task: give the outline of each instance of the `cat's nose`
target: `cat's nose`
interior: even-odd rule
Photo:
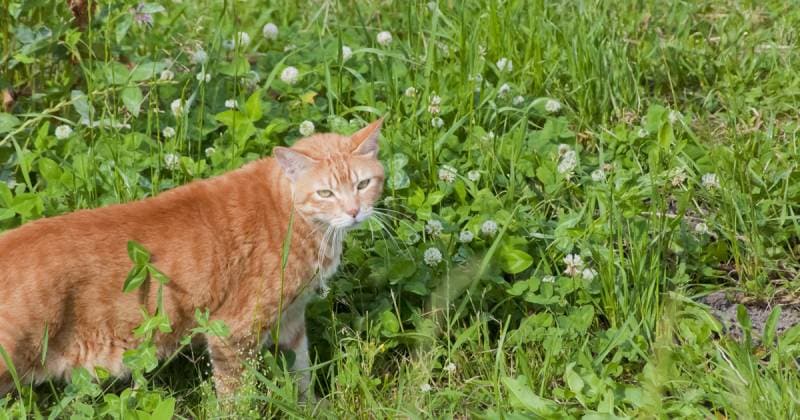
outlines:
[[[351,216],[351,217],[356,218],[359,212],[359,208],[355,207],[357,208],[352,208],[347,210],[346,213]]]

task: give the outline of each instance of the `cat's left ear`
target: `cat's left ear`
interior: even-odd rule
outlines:
[[[298,151],[291,148],[281,147],[275,147],[273,150],[273,155],[279,164],[285,175],[293,182],[297,180],[300,176],[318,162],[315,160]]]
[[[354,147],[352,153],[354,155],[376,158],[378,153],[378,140],[383,122],[383,118],[378,119],[351,136],[351,140]]]

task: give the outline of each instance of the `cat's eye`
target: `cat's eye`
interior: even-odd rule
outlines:
[[[323,189],[325,190],[321,190],[317,191],[317,193],[320,197],[324,198],[328,198],[333,196],[333,192],[331,190]]]
[[[370,179],[369,178],[361,181],[357,184],[357,188],[358,190],[362,190],[366,188],[369,184],[370,183]]]

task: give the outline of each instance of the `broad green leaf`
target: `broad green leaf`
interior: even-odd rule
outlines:
[[[400,331],[400,324],[393,312],[388,310],[383,312],[382,311],[380,318],[381,322],[382,332],[384,335],[389,336],[396,334]]]
[[[0,221],[10,219],[16,216],[16,212],[10,209],[4,208],[0,208]]]
[[[521,296],[524,292],[528,290],[529,286],[527,281],[516,281],[507,291],[507,293],[513,296]]]
[[[313,91],[309,91],[299,96],[301,102],[310,105],[314,105],[314,99],[318,94],[319,93]]]
[[[501,379],[512,398],[511,402],[512,406],[525,409],[539,416],[551,416],[555,414],[557,409],[557,404],[551,400],[546,399],[536,395],[530,387],[526,376],[522,375],[514,379],[506,376]]]
[[[146,266],[135,266],[129,273],[127,277],[123,286],[123,292],[127,293],[137,289],[144,283],[148,276],[148,272]]]
[[[145,62],[138,65],[130,71],[129,82],[139,82],[159,77],[161,71],[168,66],[162,62]]]
[[[157,405],[150,416],[150,420],[170,420],[173,418],[175,405],[176,400],[172,397],[168,397]]]
[[[73,106],[80,116],[81,115],[82,119],[86,120],[87,122],[91,120],[94,112],[93,106],[89,103],[87,95],[81,91],[77,90],[73,90],[71,93],[71,101]]]
[[[250,65],[246,58],[242,57],[236,57],[230,62],[223,65],[220,70],[220,73],[226,75],[234,77],[238,76],[242,76],[246,74],[250,71]]]
[[[143,99],[143,96],[139,87],[135,86],[128,86],[122,90],[121,95],[122,100],[124,105],[128,110],[134,117],[138,117]]]
[[[525,270],[531,266],[533,262],[533,257],[526,252],[508,247],[502,247],[500,253],[501,265],[504,272],[511,274],[517,274]]]
[[[658,133],[658,143],[661,150],[666,152],[670,150],[671,146],[674,144],[675,140],[672,124],[668,122],[661,123]]]
[[[777,324],[780,318],[782,310],[781,306],[777,304],[771,312],[765,324],[763,337],[762,340],[763,345],[767,347],[772,347],[776,332],[777,328]]]
[[[48,183],[59,183],[62,173],[60,168],[58,164],[52,160],[48,158],[40,158],[38,162],[39,173],[41,174]]]
[[[136,11],[137,13],[146,14],[152,14],[164,12],[167,10],[161,4],[155,3],[140,3]]]
[[[575,362],[570,362],[567,366],[565,370],[564,379],[572,392],[580,394],[584,386],[584,382],[580,375],[573,370]]]
[[[21,124],[21,121],[15,116],[11,114],[0,112],[0,134],[12,131],[15,128]]]
[[[133,241],[128,241],[127,245],[127,249],[129,257],[135,264],[141,266],[145,265],[149,263],[151,254],[145,247],[137,242]]]
[[[226,126],[231,127],[238,125],[246,121],[250,121],[246,114],[235,109],[231,109],[219,113],[215,115],[215,119]]]
[[[133,22],[133,15],[129,13],[125,13],[116,23],[115,28],[115,36],[117,44],[119,44],[123,41],[131,26]]]
[[[737,320],[743,331],[749,339],[752,330],[752,326],[750,317],[748,312],[745,306],[741,304],[738,304],[736,309],[737,311],[736,316]]]
[[[247,100],[244,107],[244,111],[250,120],[254,122],[259,120],[263,117],[262,110],[261,90],[256,90]]]
[[[389,170],[390,174],[388,178],[388,185],[391,189],[396,190],[400,190],[406,188],[410,185],[410,179],[407,173],[402,169],[395,168]]]

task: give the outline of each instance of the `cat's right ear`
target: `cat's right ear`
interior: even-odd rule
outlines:
[[[285,175],[293,182],[297,180],[302,174],[318,162],[302,153],[290,148],[282,147],[275,147],[273,150],[273,155],[281,167]]]

